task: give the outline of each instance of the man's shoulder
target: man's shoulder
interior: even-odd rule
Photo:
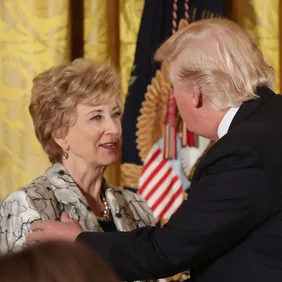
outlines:
[[[268,122],[246,121],[233,128],[210,148],[198,165],[198,175],[208,172],[210,173],[216,171],[221,172],[255,167],[263,169],[275,161],[278,165],[282,165],[282,148],[281,144],[282,134],[282,130],[278,129],[276,132],[273,128],[268,126]]]
[[[247,168],[257,166],[261,160],[261,145],[259,145],[260,141],[253,137],[251,133],[245,134],[240,134],[240,130],[234,129],[230,132],[229,132],[216,142],[213,145],[204,156],[199,163],[195,172],[196,175],[214,174],[235,170]]]
[[[282,139],[282,130],[281,125],[277,126],[271,124],[267,121],[246,121],[239,125],[235,128],[231,130],[223,138],[218,141],[218,148],[224,152],[228,153],[234,151],[242,151],[243,148],[245,153],[247,149],[249,153],[256,153],[259,157],[263,159],[276,154],[282,153],[282,148],[280,140]]]

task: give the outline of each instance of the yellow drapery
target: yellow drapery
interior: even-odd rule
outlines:
[[[274,69],[276,78],[274,90],[279,93],[281,93],[281,89],[280,78],[281,72],[280,67],[281,57],[279,53],[280,41],[280,29],[279,18],[280,14],[279,11],[281,10],[280,3],[282,1],[276,0],[267,1],[263,0],[232,0],[232,18],[237,22],[243,27],[251,31],[256,38],[263,53],[267,61]]]
[[[1,0],[0,5],[0,130],[0,201],[11,192],[26,184],[42,173],[50,164],[34,134],[33,127],[28,111],[32,78],[41,71],[64,60],[70,60],[70,21],[69,0],[25,0],[21,1],[15,0]],[[97,60],[103,61],[111,59],[122,73],[122,89],[123,101],[125,97],[127,84],[134,56],[136,40],[143,8],[144,0],[84,0],[85,14],[84,24],[85,32],[85,56]],[[110,182],[118,184],[119,178],[119,166],[113,166],[106,172],[106,177]]]
[[[35,137],[31,120],[28,113],[28,108],[30,96],[30,91],[32,79],[36,74],[49,67],[61,61],[69,58],[68,31],[69,27],[68,0],[64,0],[36,1],[38,0],[20,1],[15,0],[11,1],[0,1],[0,73],[0,168],[0,200],[12,191],[31,181],[34,177],[39,176],[50,163],[41,148]]]

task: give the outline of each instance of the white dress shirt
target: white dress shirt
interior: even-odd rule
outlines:
[[[219,139],[221,138],[227,133],[233,119],[240,107],[240,106],[238,107],[233,107],[229,109],[223,118],[218,127],[217,134]]]

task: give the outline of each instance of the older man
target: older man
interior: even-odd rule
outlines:
[[[210,19],[196,22],[177,32],[157,50],[156,59],[169,62],[169,75],[180,114],[191,131],[216,142],[199,164],[192,180],[191,195],[163,228],[147,227],[130,232],[97,233],[83,232],[75,222],[64,218],[63,223],[53,222],[38,222],[33,225],[33,230],[41,229],[42,232],[34,232],[28,239],[40,241],[58,239],[84,242],[101,253],[112,265],[122,280],[134,280],[169,276],[190,268],[192,281],[203,282],[250,282],[281,281],[282,271],[282,97],[269,90],[273,84],[273,71],[266,63],[255,41],[235,23],[224,19]]]

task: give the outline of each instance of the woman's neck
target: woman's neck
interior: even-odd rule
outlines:
[[[103,182],[103,177],[106,167],[92,166],[87,165],[83,162],[76,162],[68,160],[63,160],[63,164],[66,169],[80,189],[83,194],[88,198],[90,197],[94,202],[100,202],[100,195]]]
[[[78,186],[82,193],[85,197],[87,201],[89,206],[96,216],[103,216],[104,211],[105,207],[103,202],[101,199],[101,190],[103,183],[103,177],[106,167],[92,166],[87,165],[83,162],[76,162],[68,160],[63,160],[63,164],[66,169],[73,179]]]

